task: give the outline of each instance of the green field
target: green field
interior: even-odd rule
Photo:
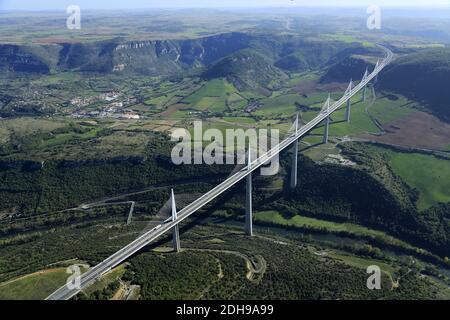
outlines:
[[[47,140],[45,140],[41,143],[42,147],[55,146],[53,145],[63,144],[75,139],[80,141],[83,140],[89,140],[95,138],[101,130],[101,129],[96,128],[87,132],[79,134],[71,133],[63,134],[59,134],[52,138]]]
[[[304,122],[308,122],[318,115],[319,111],[308,111],[300,112],[294,104],[297,103],[302,105],[321,109],[328,96],[328,93],[315,93],[305,97],[294,94],[283,94],[260,100],[263,106],[253,114],[258,116],[273,117],[288,117],[293,116],[299,112]],[[330,135],[335,136],[355,135],[368,132],[379,132],[378,128],[370,118],[365,109],[369,102],[362,102],[360,96],[358,95],[352,99],[352,111],[350,124],[344,121],[346,110],[342,108],[334,113],[331,118],[332,122],[330,129]],[[378,114],[383,115],[391,110],[396,110],[389,117],[394,120],[411,112],[410,108],[405,107],[398,110],[399,105],[405,104],[405,100],[399,100],[392,103],[386,99],[376,100],[370,111],[376,110]],[[312,134],[323,134],[323,128],[319,127],[312,131]],[[332,99],[337,100],[343,94],[338,92],[332,94]]]
[[[397,96],[398,100],[390,100],[386,98],[377,99],[374,104],[369,110],[372,115],[383,125],[387,124],[397,119],[407,116],[412,113],[417,111],[413,107],[412,102],[401,96]]]
[[[289,95],[284,95],[276,97],[272,97],[261,100],[262,106],[259,110],[254,113],[257,115],[271,115],[275,116],[276,115],[280,115],[287,116],[295,114],[296,112],[295,102],[300,100],[298,95],[291,94]]]
[[[234,123],[249,125],[255,125],[256,123],[256,122],[253,118],[247,117],[223,117],[222,119],[227,122]]]
[[[307,73],[294,74],[296,73],[291,74],[290,77],[289,81],[287,83],[287,87],[289,88],[300,84],[305,81],[312,81],[319,80],[320,76],[321,75],[317,72],[305,72]]]
[[[382,271],[389,275],[391,279],[394,279],[394,274],[398,269],[393,267],[387,263],[377,260],[359,257],[351,255],[332,252],[327,255],[332,258],[340,260],[349,265],[356,267],[361,268],[365,270],[370,266],[375,265],[379,267]]]
[[[445,203],[450,202],[450,160],[441,159],[431,155],[394,152],[390,151],[390,164],[394,171],[399,175],[411,186],[419,190],[420,196],[418,203],[419,210],[424,210],[440,202]]]
[[[275,211],[266,211],[264,212],[256,212],[255,217],[256,221],[267,222],[282,226],[305,227],[311,229],[324,229],[335,233],[342,232],[346,232],[352,234],[364,236],[381,238],[388,243],[409,247],[409,245],[402,241],[390,236],[384,232],[367,228],[360,225],[348,223],[339,223],[311,218],[297,215],[290,219],[286,219],[279,213]]]
[[[376,126],[372,121],[365,111],[366,103],[362,102],[359,96],[357,96],[352,99],[351,121],[348,124],[345,120],[346,109],[343,107],[334,113],[331,117],[330,136],[336,136],[355,135],[368,132],[380,132]],[[311,132],[314,134],[323,134],[323,127],[318,127]]]
[[[340,151],[335,144],[330,143],[326,144],[323,144],[323,138],[321,137],[312,136],[306,138],[302,140],[312,142],[317,145],[312,148],[308,147],[301,147],[302,153],[310,158],[315,161],[323,161],[329,155],[339,155]]]
[[[200,111],[208,110],[212,112],[221,112],[225,111],[227,107],[226,102],[229,95],[237,92],[233,85],[229,83],[224,79],[215,79],[207,82],[198,90],[188,97],[181,102],[188,104],[190,108]]]
[[[0,284],[0,300],[42,300],[64,284],[70,275],[67,273],[65,268],[58,268],[60,269],[44,270],[44,271],[28,275]],[[125,274],[125,265],[121,265],[105,275],[97,282],[85,290],[85,294],[91,295],[98,291],[104,290],[109,285]],[[85,268],[82,268],[82,272],[84,272]]]
[[[351,43],[360,43],[364,46],[369,47],[374,47],[375,45],[374,43],[367,41],[360,40],[358,39],[353,36],[339,33],[335,34],[328,34],[322,35],[322,38],[329,40],[342,41],[340,42]]]
[[[34,80],[30,83],[44,85],[58,84],[65,81],[72,81],[81,79],[81,75],[74,72],[60,72],[62,73],[48,75],[40,77],[38,80]]]
[[[1,120],[0,133],[0,143],[4,143],[10,140],[10,136],[20,137],[37,134],[38,133],[46,133],[66,126],[65,121],[55,121],[36,118],[16,118],[12,119]]]
[[[342,232],[342,231],[362,234],[379,235],[384,235],[384,233],[376,231],[371,230],[361,226],[355,224],[343,223],[340,224],[332,222],[297,215],[290,219],[286,219],[279,213],[275,211],[264,211],[255,213],[256,220],[264,222],[272,222],[276,224],[290,226],[301,227],[324,228],[337,232]]]
[[[373,116],[382,124],[386,124],[397,119],[404,117],[416,111],[411,103],[405,97],[398,97],[398,100],[390,100],[387,98],[378,98],[371,106],[370,95],[366,102],[361,101],[361,97],[359,94],[352,98],[351,120],[349,124],[345,120],[346,108],[343,107],[337,111],[331,116],[332,122],[330,129],[330,135],[339,137],[347,135],[356,135],[366,133],[380,133],[380,129],[373,123],[365,108],[369,107],[368,111]],[[317,128],[311,132],[314,134],[323,134],[323,128]]]
[[[174,95],[173,94],[171,95],[164,95],[154,98],[149,99],[144,102],[147,105],[156,106],[160,106],[164,105],[173,98]]]
[[[297,94],[285,94],[275,95],[275,94],[271,97],[260,100],[261,104],[262,104],[261,108],[253,113],[258,116],[273,117],[287,117],[294,116],[298,112],[299,112],[295,104],[296,103],[307,106],[317,106],[321,107],[328,97],[328,93],[315,93],[306,97],[300,96]],[[307,112],[301,116],[307,121],[313,118],[313,116],[318,114],[318,111]]]
[[[0,284],[0,300],[42,300],[65,283],[70,275],[67,274],[65,267],[60,269],[50,270],[22,277],[15,280]]]

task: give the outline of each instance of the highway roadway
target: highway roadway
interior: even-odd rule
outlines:
[[[142,235],[128,245],[121,249],[105,260],[82,275],[80,280],[81,284],[78,288],[70,288],[66,285],[62,287],[49,296],[46,300],[68,300],[93,283],[103,275],[158,238],[170,231],[177,225],[185,220],[194,213],[215,199],[223,193],[244,179],[250,174],[266,164],[279,153],[286,149],[318,125],[342,106],[362,89],[384,69],[394,59],[394,54],[387,48],[380,46],[387,54],[385,59],[362,81],[349,92],[348,92],[340,99],[332,104],[328,110],[324,110],[314,119],[284,140],[279,144],[257,159],[251,164],[251,168],[246,167],[229,178],[178,212],[178,220],[174,221],[170,218],[166,220],[160,225]]]

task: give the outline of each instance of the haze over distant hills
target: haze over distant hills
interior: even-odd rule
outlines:
[[[305,0],[298,0],[294,1],[288,0],[246,0],[242,1],[234,0],[230,0],[225,3],[215,0],[210,1],[200,0],[190,0],[189,2],[182,0],[173,0],[168,3],[166,1],[158,0],[149,1],[141,0],[132,0],[125,2],[117,0],[112,0],[107,3],[96,0],[92,1],[82,0],[78,0],[78,6],[99,9],[132,8],[146,8],[150,7],[155,8],[161,7],[172,8],[212,7],[287,7],[291,8],[300,6],[303,7],[324,7],[329,8],[334,6],[341,7],[367,7],[373,3],[369,0],[345,0],[337,2],[330,0],[317,0],[313,3]],[[39,5],[30,0],[21,0],[20,2],[9,0],[3,0],[2,7],[9,9],[57,9],[62,6],[67,6],[72,3],[66,0],[58,1],[58,3],[48,0],[40,1]],[[444,0],[411,0],[407,1],[403,0],[378,0],[377,5],[385,7],[439,7],[448,6],[448,2]]]

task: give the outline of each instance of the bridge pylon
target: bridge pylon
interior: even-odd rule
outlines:
[[[252,173],[251,173],[247,176],[246,195],[246,208],[245,227],[245,231],[248,236],[252,237],[253,235],[253,222],[252,201]],[[251,151],[250,147],[248,151],[247,170],[249,170],[250,172],[252,163],[251,158]]]
[[[362,96],[363,102],[367,101],[366,100],[367,90],[367,85],[365,85],[363,89]],[[362,81],[366,80],[366,79],[368,76],[368,70],[367,67],[364,75]]]
[[[180,241],[179,229],[179,225],[176,225],[173,229],[173,248],[175,252],[180,252],[181,248]],[[171,193],[171,201],[172,217],[172,221],[174,222],[178,219],[178,215],[176,205],[174,191],[172,188]]]
[[[378,70],[376,69],[379,68],[380,62],[380,60],[378,59],[375,67],[374,70]],[[374,79],[374,83],[377,83],[378,81],[378,73],[377,73]]]
[[[329,140],[329,135],[330,117],[330,113],[329,115],[330,108],[330,104],[331,100],[330,93],[324,107],[325,109],[326,107],[327,117],[325,120],[324,134],[323,141],[324,144],[327,144]]]
[[[347,102],[346,113],[346,120],[349,124],[350,121],[351,115],[351,98],[349,98]],[[346,92],[349,96],[352,90],[353,84],[353,83],[351,78],[349,86]]]
[[[299,145],[298,147],[299,142],[297,139],[293,144],[292,153],[293,151],[293,156],[291,172],[291,176],[290,187],[293,189],[297,187],[298,181],[298,157]],[[295,134],[297,134],[299,129],[299,115],[297,114],[295,122]]]

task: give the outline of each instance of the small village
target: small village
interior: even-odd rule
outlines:
[[[125,97],[121,94],[113,91],[113,92],[104,93],[97,96],[89,97],[78,97],[71,100],[69,103],[77,109],[70,114],[74,118],[110,118],[128,120],[138,120],[141,118],[140,114],[132,110],[126,109],[129,107],[137,103],[137,99],[134,97]],[[93,110],[88,109],[92,106],[101,107]]]

